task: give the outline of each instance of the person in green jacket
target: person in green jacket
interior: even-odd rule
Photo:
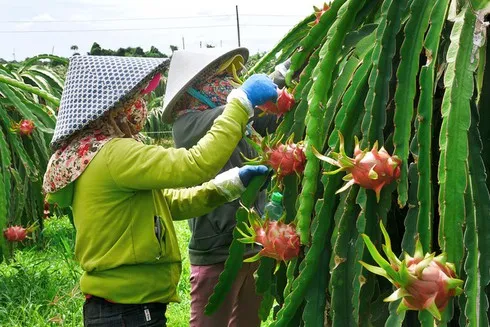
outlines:
[[[169,149],[141,143],[138,134],[145,124],[147,111],[144,96],[157,86],[162,72],[168,67],[168,61],[163,59],[117,57],[75,56],[70,61],[51,146],[55,151],[50,160],[43,182],[43,188],[48,202],[72,208],[76,232],[75,255],[83,270],[80,287],[87,299],[84,305],[84,326],[165,326],[166,303],[180,301],[176,289],[181,270],[181,258],[172,221],[203,215],[218,206],[238,198],[252,177],[266,173],[267,167],[233,169],[216,176],[242,137],[254,106],[277,97],[277,86],[264,76],[254,75],[230,94],[226,108],[210,130],[195,146],[189,149]]]

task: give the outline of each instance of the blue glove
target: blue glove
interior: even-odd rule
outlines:
[[[270,100],[275,102],[277,99],[277,85],[273,83],[271,79],[267,75],[263,74],[254,74],[244,82],[241,88],[247,96],[253,107],[261,105]]]
[[[241,181],[244,186],[247,187],[253,177],[267,174],[269,172],[269,168],[267,166],[263,165],[251,166],[252,165],[247,165],[240,168],[238,174]]]

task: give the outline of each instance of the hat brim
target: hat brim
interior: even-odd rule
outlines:
[[[196,81],[201,79],[205,79],[215,73],[220,66],[229,59],[237,55],[241,55],[244,60],[244,64],[246,63],[249,57],[249,52],[247,48],[241,47],[242,48],[237,48],[227,52],[218,57],[205,66],[186,83],[180,89],[172,98],[169,102],[164,105],[162,118],[165,123],[173,123],[174,119],[174,108],[177,103],[186,92],[188,88],[192,86]]]

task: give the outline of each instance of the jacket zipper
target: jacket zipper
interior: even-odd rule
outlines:
[[[159,254],[156,258],[156,260],[159,260],[162,256],[162,230],[161,217],[156,215],[154,217],[154,224],[155,234],[159,244]]]

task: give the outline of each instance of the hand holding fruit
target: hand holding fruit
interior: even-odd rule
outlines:
[[[253,107],[266,103],[268,101],[276,101],[278,96],[277,89],[277,85],[273,83],[271,79],[267,75],[263,74],[254,74],[244,82],[240,88],[246,95],[248,99],[251,103]]]

